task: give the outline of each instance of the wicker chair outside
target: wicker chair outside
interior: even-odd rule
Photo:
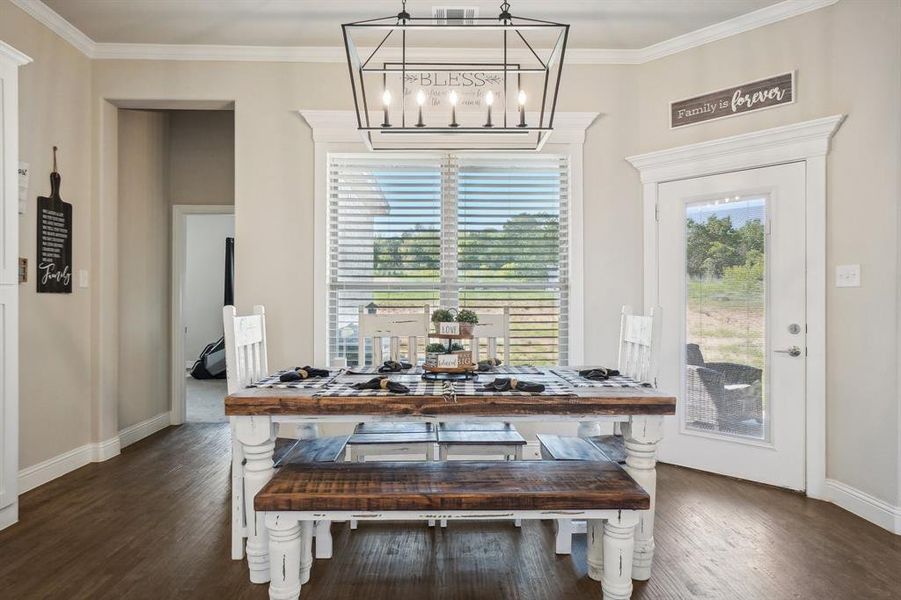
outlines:
[[[762,370],[752,366],[734,363],[718,362],[705,362],[698,344],[688,344],[686,350],[687,371],[686,376],[686,423],[693,426],[708,429],[733,432],[742,432],[759,428],[755,426],[748,427],[747,421],[759,422],[762,414]],[[726,386],[741,386],[731,389]]]

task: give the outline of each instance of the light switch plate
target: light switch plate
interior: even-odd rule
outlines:
[[[79,288],[89,288],[89,272],[83,268],[78,271],[79,277]]]
[[[836,287],[861,287],[861,269],[859,264],[854,264],[852,265],[840,265],[836,266]]]

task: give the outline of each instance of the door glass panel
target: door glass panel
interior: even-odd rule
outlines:
[[[685,206],[686,248],[686,370],[683,418],[685,429],[723,435],[768,440],[771,426],[765,382],[766,332],[766,223],[767,197],[758,195],[731,196],[689,203]]]

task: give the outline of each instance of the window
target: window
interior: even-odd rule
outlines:
[[[511,312],[511,355],[513,364],[567,363],[568,249],[568,164],[565,157],[546,155],[506,157],[495,155],[419,155],[412,157],[381,155],[329,155],[329,257],[328,342],[330,359],[345,357],[350,365],[360,362],[357,325],[360,307],[369,310],[408,312],[422,309],[423,305],[472,308],[478,312],[499,312],[508,305]]]

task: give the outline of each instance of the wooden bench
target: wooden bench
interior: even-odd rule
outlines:
[[[576,517],[588,519],[592,534],[589,538],[588,561],[595,578],[600,579],[606,600],[626,600],[632,595],[631,568],[637,512],[650,507],[649,495],[617,464],[610,462],[566,461],[537,461],[485,462],[431,462],[322,463],[284,466],[255,497],[255,510],[263,512],[269,533],[270,599],[278,600],[297,599],[302,585],[308,580],[311,563],[311,523],[317,520],[401,520],[569,519]]]
[[[437,442],[436,426],[431,423],[421,422],[371,422],[358,424],[348,442],[350,450],[350,461],[355,462],[365,462],[365,457],[371,455],[390,456],[414,454],[424,454],[426,460],[433,460],[434,446]]]
[[[557,461],[596,461],[619,463],[625,463],[624,456],[622,462],[613,458],[607,452],[625,455],[621,445],[617,446],[615,440],[609,442],[606,438],[623,439],[619,436],[598,436],[588,439],[547,434],[538,434],[541,455],[544,460]],[[587,525],[582,521],[577,521],[560,519],[556,521],[555,554],[571,555],[572,545],[572,535],[576,533],[586,533]]]

